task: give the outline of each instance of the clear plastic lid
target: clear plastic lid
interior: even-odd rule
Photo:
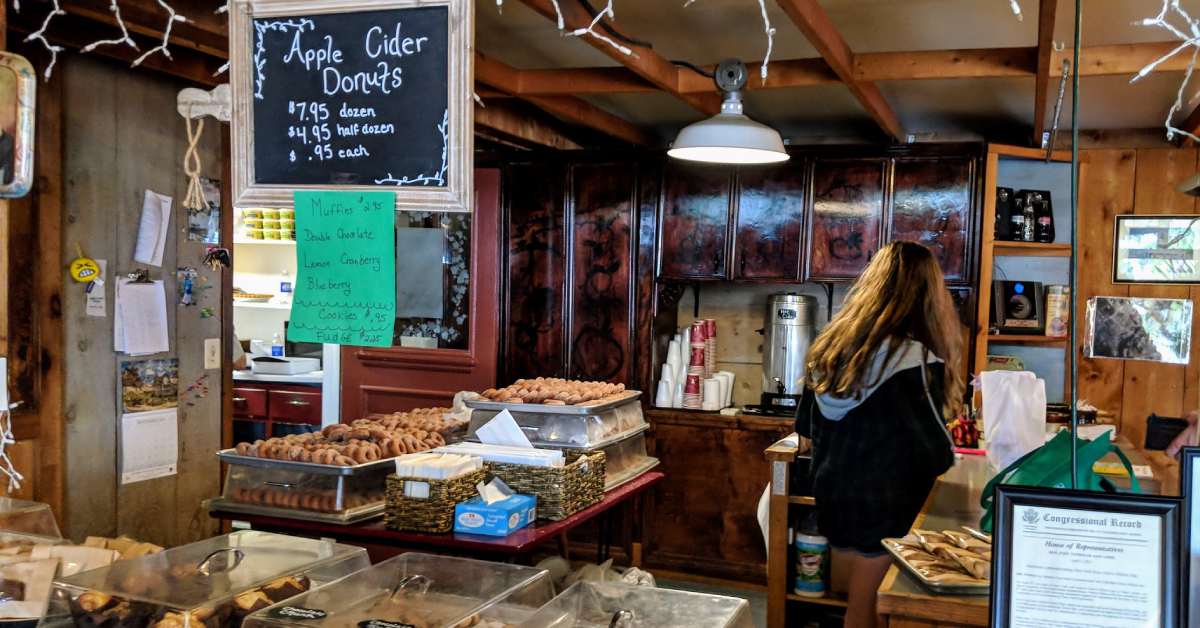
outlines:
[[[0,531],[32,535],[54,539],[62,539],[61,534],[50,506],[44,503],[10,498],[6,497],[0,497]]]
[[[647,426],[639,403],[633,402],[600,412],[585,414],[556,414],[552,412],[527,412],[513,409],[510,413],[532,444],[538,446],[560,448],[598,448],[625,437]],[[472,413],[467,440],[478,440],[475,433],[480,427],[493,419],[500,411],[486,409],[475,409]]]
[[[254,531],[239,531],[171,549],[160,553],[126,561],[57,580],[52,603],[60,605],[60,614],[90,612],[95,609],[80,608],[79,600],[85,593],[104,600],[106,606],[117,600],[137,606],[149,605],[164,610],[187,611],[203,608],[213,610],[230,600],[260,607],[280,601],[318,584],[330,581],[370,565],[364,549],[325,541]]]
[[[614,583],[579,582],[570,587],[520,625],[523,628],[608,628],[613,625],[634,628],[754,628],[748,604],[744,599]]]
[[[522,566],[416,553],[407,553],[379,563],[374,566],[275,606],[257,612],[246,619],[245,628],[308,627],[402,626],[407,625],[435,628],[479,625],[486,620],[489,626],[510,626],[530,615],[536,609],[552,599],[553,589],[548,573],[543,570]]]

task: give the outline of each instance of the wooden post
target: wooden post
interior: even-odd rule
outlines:
[[[797,447],[781,440],[766,450],[766,458],[771,469],[769,500],[769,517],[767,551],[767,569],[768,591],[767,628],[783,628],[786,624],[786,613],[788,586],[787,580],[788,564],[790,555],[787,536],[788,526],[790,466],[798,451]]]

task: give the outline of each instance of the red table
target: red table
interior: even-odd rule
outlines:
[[[666,476],[662,472],[650,471],[606,493],[603,500],[560,521],[540,520],[506,537],[497,537],[459,533],[433,534],[388,530],[381,519],[350,525],[342,525],[282,518],[251,515],[214,510],[210,513],[212,517],[224,520],[247,522],[254,529],[307,536],[332,538],[340,542],[367,547],[374,546],[381,554],[396,546],[448,550],[456,553],[498,555],[510,558],[527,553],[546,543],[561,540],[566,533],[599,516],[601,530],[598,562],[606,559],[611,529],[606,520],[615,508],[632,501],[636,506],[643,494]],[[640,530],[634,537],[636,543],[640,543]]]

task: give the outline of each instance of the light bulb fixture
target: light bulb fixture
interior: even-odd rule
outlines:
[[[714,75],[716,86],[724,95],[720,113],[708,119],[689,125],[681,130],[668,152],[669,156],[676,159],[699,162],[743,165],[777,163],[790,159],[780,135],[775,129],[755,121],[744,115],[741,91],[747,80],[746,68],[740,60],[728,59],[719,64]]]

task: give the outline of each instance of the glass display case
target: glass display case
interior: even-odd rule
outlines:
[[[395,470],[394,462],[388,459],[347,467],[242,456],[230,449],[217,453],[229,466],[221,497],[208,501],[209,508],[230,512],[300,519],[343,524],[355,523],[381,515],[384,509],[386,477]]]
[[[424,628],[509,628],[517,625],[553,598],[553,588],[548,572],[530,567],[416,553],[408,553],[381,562],[372,567],[278,605],[257,612],[245,620],[246,628],[333,628],[420,626]]]
[[[748,601],[744,599],[614,583],[581,582],[573,585],[521,624],[520,628],[608,628],[612,626],[627,628],[754,628]]]
[[[31,535],[48,539],[62,539],[61,534],[50,506],[44,503],[10,498],[6,497],[0,497],[0,531]]]
[[[648,427],[643,415],[641,405],[636,396],[611,406],[561,406],[534,404],[511,404],[482,400],[468,400],[466,404],[473,408],[468,434],[468,440],[478,440],[475,434],[478,428],[490,421],[501,411],[507,409],[533,445],[539,447],[597,449],[626,438]]]
[[[364,549],[343,545],[327,540],[315,540],[255,531],[239,531],[56,580],[42,627],[77,626],[116,628],[237,628],[248,614],[370,566]]]

